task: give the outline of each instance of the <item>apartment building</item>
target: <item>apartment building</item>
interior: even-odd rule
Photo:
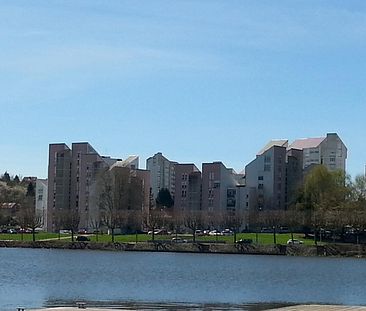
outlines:
[[[303,169],[305,169],[312,165],[316,165],[321,164],[327,167],[329,171],[341,170],[346,171],[347,148],[339,136],[335,133],[327,133],[326,137],[299,139],[294,141],[289,147],[291,149],[297,149],[303,151]]]
[[[46,179],[37,179],[36,181],[35,194],[35,206],[36,214],[41,216],[42,225],[41,226],[42,229],[46,229],[47,225],[47,209],[48,189],[48,180]]]
[[[71,149],[65,143],[57,144],[50,144],[49,151],[48,185],[47,208],[45,226],[47,231],[56,231],[56,216],[57,212],[62,211],[77,212],[79,219],[79,228],[87,229],[91,229],[92,225],[100,221],[100,209],[98,197],[98,184],[103,173],[109,170],[121,180],[125,180],[125,189],[129,189],[128,195],[123,196],[126,202],[119,202],[128,209],[137,209],[146,210],[149,204],[150,184],[150,172],[139,169],[139,156],[131,156],[124,160],[112,158],[108,156],[102,156],[87,142],[73,143]]]
[[[193,164],[175,164],[175,191],[174,206],[174,210],[185,212],[183,211],[201,210],[201,190],[202,184],[201,177],[201,173],[197,167]]]
[[[168,189],[174,198],[175,192],[175,166],[178,162],[170,161],[159,152],[153,156],[147,159],[146,164],[146,168],[150,173],[150,179],[152,200],[154,201],[156,199],[160,189],[164,188]]]
[[[287,140],[270,141],[257,155],[256,158],[245,167],[246,179],[246,187],[256,189],[257,205],[257,209],[261,210],[268,209],[284,209],[286,205],[286,158],[288,142]]]
[[[50,144],[49,150],[48,185],[47,220],[47,231],[56,231],[55,214],[61,210],[67,210],[77,212],[80,218],[80,228],[88,228],[90,204],[91,195],[90,188],[94,180],[98,170],[108,165],[103,157],[99,155],[88,142],[72,143],[72,149],[63,143],[59,144]]]
[[[256,158],[246,166],[245,170],[247,187],[256,189],[256,208],[260,210],[265,209],[284,209],[293,205],[296,201],[299,188],[302,186],[305,172],[311,169],[314,165],[318,165],[322,164],[332,171],[337,170],[345,170],[347,154],[347,149],[342,141],[336,133],[328,133],[325,137],[301,139],[296,140],[290,145],[287,140],[272,140],[257,154]]]
[[[215,162],[211,163],[202,163],[202,210],[212,213],[219,212],[224,213],[229,212],[234,213],[239,208],[243,206],[237,198],[239,193],[238,189],[238,185],[240,185],[238,175],[232,168],[226,168],[222,162]]]

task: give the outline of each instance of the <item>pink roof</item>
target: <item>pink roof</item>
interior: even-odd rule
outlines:
[[[318,147],[321,142],[325,139],[325,137],[321,137],[319,138],[315,138],[299,139],[294,141],[289,147],[289,149],[298,149],[302,150],[308,148],[314,148]]]
[[[265,145],[257,154],[257,155],[261,155],[274,146],[287,147],[288,145],[288,140],[282,139],[278,140],[272,140]]]

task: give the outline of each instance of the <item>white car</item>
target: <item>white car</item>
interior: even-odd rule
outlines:
[[[303,244],[303,241],[296,239],[289,239],[287,242],[288,245],[298,245]]]
[[[217,230],[213,230],[209,232],[209,235],[212,236],[218,236],[223,234],[219,231]]]
[[[225,236],[230,236],[234,234],[235,233],[231,230],[229,229],[225,229],[220,233]]]

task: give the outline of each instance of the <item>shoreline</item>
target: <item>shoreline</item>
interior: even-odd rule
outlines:
[[[0,241],[0,248],[33,248],[56,249],[94,250],[111,251],[163,252],[192,253],[234,254],[251,255],[269,255],[290,256],[313,257],[343,257],[366,258],[366,245],[344,244],[333,244],[317,246],[299,245],[281,245],[231,244],[209,243],[175,243],[158,241],[152,242],[125,243],[117,242],[98,243],[92,242],[74,242],[58,240],[50,241]]]
[[[263,310],[270,311],[349,311],[353,310],[354,311],[366,311],[366,306],[358,306],[336,305],[332,305],[310,304],[306,305],[305,303],[301,305],[296,305],[285,307],[280,307],[265,309]],[[30,311],[76,311],[82,309],[75,307],[60,307],[56,308],[30,309]],[[95,311],[110,311],[111,309],[100,308],[96,308],[90,307],[92,308],[85,307],[84,310]],[[138,309],[132,309],[135,310],[140,310]]]

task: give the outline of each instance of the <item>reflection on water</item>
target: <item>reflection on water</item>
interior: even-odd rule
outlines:
[[[366,305],[366,296],[364,290],[366,283],[366,260],[345,258],[305,258],[297,257],[203,254],[121,252],[26,249],[0,249],[0,311],[14,310],[21,305],[27,309],[71,303],[78,301],[101,302],[123,308],[139,305],[146,309],[175,309],[177,304],[183,308],[235,310],[235,308],[251,310],[267,307],[266,303],[289,304],[314,303],[333,304]]]

